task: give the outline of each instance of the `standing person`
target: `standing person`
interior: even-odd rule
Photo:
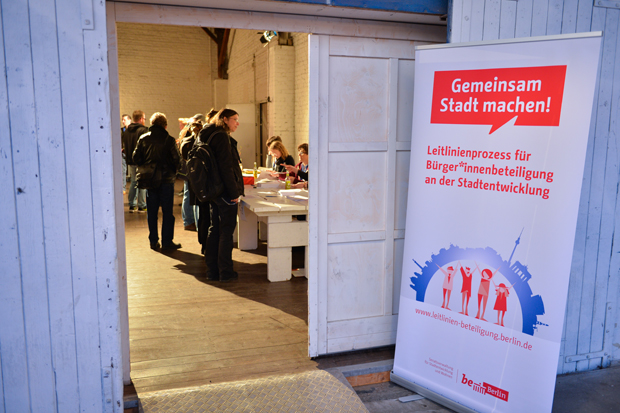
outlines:
[[[210,223],[205,250],[205,260],[207,267],[207,280],[227,282],[238,278],[238,274],[234,271],[232,258],[233,236],[237,220],[237,206],[240,196],[244,195],[244,186],[236,140],[229,135],[234,133],[239,125],[239,116],[237,112],[231,109],[221,109],[213,119],[213,123],[204,128],[200,133],[200,141],[208,143],[213,150],[221,179],[224,185],[224,191],[222,195],[210,203]]]
[[[131,123],[131,117],[127,114],[122,114],[121,140],[121,144],[122,148],[121,147],[122,157],[122,191],[124,196],[125,192],[126,194],[125,189],[127,181],[127,167],[125,150],[122,138],[122,134],[127,128]]]
[[[185,196],[184,196],[182,206],[182,214],[185,230],[190,230],[197,231],[199,215],[198,207],[199,203],[190,187],[187,175],[184,182],[184,195],[187,193],[187,202]],[[197,120],[192,125],[190,131],[193,132],[189,136],[182,139],[180,145],[180,150],[182,161],[185,165],[186,172],[188,172],[187,165],[189,151],[192,149],[200,131],[203,127],[202,122]],[[190,215],[185,212],[186,202],[192,212],[191,217],[192,218],[191,227],[186,224],[186,218]]]
[[[202,203],[195,197],[190,188],[190,202],[193,207],[194,215],[197,228],[198,241],[202,247],[201,252],[204,253],[208,231],[210,224],[210,208],[207,202]],[[189,152],[193,146],[196,138],[198,139],[199,133],[202,128],[211,123],[211,119],[219,112],[212,108],[205,117],[205,123],[199,130],[193,130],[193,135],[182,140],[180,148],[182,157],[186,161]],[[201,121],[196,121],[195,124]]]
[[[173,243],[175,218],[173,214],[174,185],[176,178],[176,173],[180,165],[180,155],[177,148],[175,139],[167,133],[167,118],[163,113],[155,112],[150,119],[151,126],[148,132],[140,137],[133,155],[133,161],[140,166],[154,166],[155,170],[153,176],[158,178],[151,180],[147,190],[147,218],[149,230],[150,249],[160,248],[157,224],[159,208],[162,208],[162,238],[161,248],[165,250],[175,250],[181,248],[181,244]]]
[[[450,298],[453,287],[454,280],[457,269],[451,266],[447,267],[447,271],[438,265],[439,270],[444,274],[444,281],[442,286],[443,290],[443,300],[441,308],[444,308],[451,311],[449,307]]]
[[[462,287],[461,291],[462,295],[462,311],[459,313],[468,316],[468,308],[470,297],[471,297],[472,281],[474,271],[472,271],[470,267],[463,267],[459,260],[460,271],[462,278]]]
[[[478,293],[478,309],[477,314],[475,318],[483,321],[487,321],[484,317],[485,312],[489,295],[490,287],[491,280],[498,271],[500,267],[499,267],[493,272],[489,269],[480,270],[476,262],[476,266],[481,275],[481,278]],[[480,311],[482,307],[482,312]]]
[[[504,317],[507,310],[507,298],[509,295],[509,291],[512,286],[508,287],[504,284],[500,282],[499,286],[495,286],[496,288],[496,295],[497,297],[495,302],[494,309],[498,311],[498,320],[495,324],[499,325],[504,326]],[[499,319],[501,315],[501,320]]]
[[[126,156],[126,161],[130,176],[130,186],[128,192],[128,196],[129,212],[132,213],[136,211],[136,202],[137,204],[137,210],[140,214],[146,212],[146,190],[138,188],[136,179],[137,171],[137,165],[133,158],[133,154],[140,136],[148,132],[148,129],[145,125],[145,113],[140,110],[135,110],[132,115],[132,122],[122,134],[122,141]]]
[[[189,184],[186,177],[184,177],[184,186],[182,204],[182,218],[185,230],[192,231],[197,231],[198,218],[197,213],[197,209],[193,208],[194,204],[190,199],[191,198]],[[190,138],[194,135],[193,132],[196,122],[200,122],[201,128],[206,116],[202,114],[197,114],[187,120],[187,122],[180,132],[178,142],[180,148],[184,139]],[[178,120],[181,121],[182,117]]]

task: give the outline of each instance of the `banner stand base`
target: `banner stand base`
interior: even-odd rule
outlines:
[[[428,389],[396,375],[392,370],[390,373],[390,380],[395,383],[419,394],[443,406],[460,413],[476,413],[476,411],[441,395]]]

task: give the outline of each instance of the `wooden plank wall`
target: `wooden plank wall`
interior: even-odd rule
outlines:
[[[615,7],[616,2],[600,1],[595,2],[611,7],[594,7],[594,0],[453,0],[449,21],[449,41],[453,43],[596,31],[604,31],[603,48],[589,138],[571,272],[565,324],[557,373],[563,373],[593,369],[620,361],[620,313],[617,309],[619,297],[620,241],[620,207],[618,201],[619,168],[620,154],[618,130],[620,99],[620,9]]]
[[[113,177],[105,15],[105,3],[74,0],[39,1],[0,0],[0,43],[4,46],[0,58],[4,81],[0,82],[0,187],[2,194],[0,202],[0,280],[0,412],[109,412],[122,410],[122,379],[118,319],[116,226],[112,191],[120,191],[120,173]]]

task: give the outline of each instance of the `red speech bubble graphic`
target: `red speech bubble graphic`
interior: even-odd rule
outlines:
[[[492,125],[489,135],[512,119],[516,117],[515,125],[534,126],[559,126],[566,71],[566,65],[562,66],[549,66],[449,71],[435,71],[433,90],[431,123],[440,124],[459,124]]]

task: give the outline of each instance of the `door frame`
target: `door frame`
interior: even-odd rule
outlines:
[[[211,8],[176,6],[115,2],[106,2],[108,44],[108,60],[110,81],[111,121],[113,131],[120,129],[119,111],[120,107],[116,23],[135,23],[224,28],[263,30],[267,27],[273,30],[287,32],[304,32],[321,35],[440,42],[446,42],[446,26],[411,23],[402,23],[395,16],[394,21],[379,21],[297,14],[285,14],[244,10],[228,10]],[[309,356],[318,356],[321,342],[325,342],[326,338],[320,331],[321,320],[326,317],[326,301],[321,299],[318,281],[317,273],[319,269],[316,242],[319,236],[327,236],[326,228],[315,219],[309,219],[308,307]],[[126,385],[130,383],[129,336],[126,256],[122,197],[115,193],[116,213],[118,217],[117,240],[119,263],[118,271],[123,370],[123,380]],[[309,67],[309,79],[315,79],[311,84],[319,86],[309,90],[309,145],[314,147],[310,153],[310,162],[319,165],[319,104],[327,104],[319,101],[319,87],[329,87],[318,83],[318,67]],[[310,186],[309,216],[318,216],[318,186]],[[119,156],[114,163],[115,180],[120,180],[121,166]],[[112,133],[112,147],[120,147],[120,134]],[[318,47],[317,42],[311,41],[307,47]],[[402,13],[392,13],[401,17]],[[343,16],[348,12],[343,9]]]

